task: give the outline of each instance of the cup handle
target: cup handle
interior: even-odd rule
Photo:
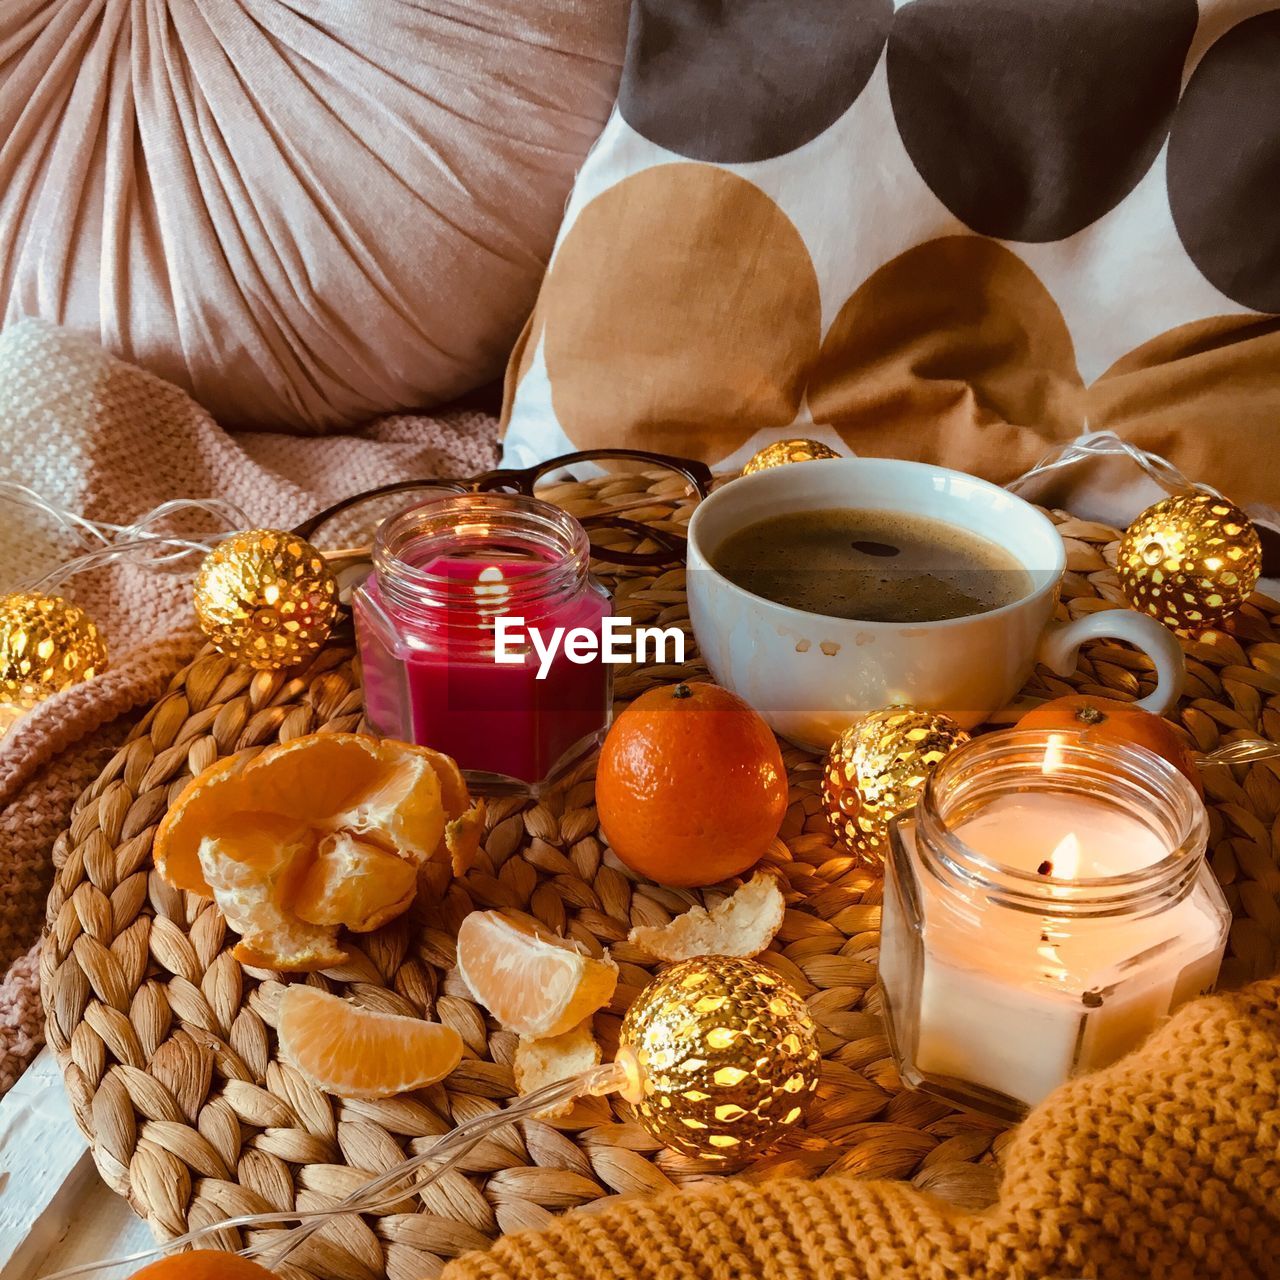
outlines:
[[[1098,638],[1111,638],[1125,641],[1142,650],[1154,663],[1156,674],[1156,687],[1147,697],[1136,702],[1136,706],[1155,714],[1164,715],[1174,708],[1181,694],[1185,679],[1185,660],[1181,646],[1171,631],[1151,617],[1125,609],[1113,609],[1094,613],[1067,623],[1051,623],[1042,635],[1037,652],[1037,659],[1059,675],[1068,676],[1075,671],[1078,651],[1084,642]]]

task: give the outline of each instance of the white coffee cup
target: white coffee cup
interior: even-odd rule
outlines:
[[[1160,714],[1176,704],[1186,672],[1176,637],[1155,620],[1126,609],[1106,610],[1062,625],[1051,620],[1066,561],[1062,540],[1048,517],[1007,490],[960,472],[924,464],[885,459],[844,458],[783,465],[737,479],[713,493],[696,509],[689,527],[687,591],[693,630],[715,681],[744,697],[785,738],[813,750],[825,750],[843,728],[872,710],[899,703],[946,712],[968,728],[985,720],[1016,697],[1038,660],[1060,675],[1072,673],[1080,644],[1098,637],[1117,638],[1141,648],[1156,665],[1157,688],[1137,705]],[[732,583],[712,566],[711,557],[730,534],[769,517],[789,512],[837,508],[879,510],[924,515],[984,536],[1009,551],[1029,574],[1027,593],[1009,605],[970,616],[920,623],[849,620],[806,612],[757,596]]]

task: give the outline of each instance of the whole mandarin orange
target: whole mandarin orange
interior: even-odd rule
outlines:
[[[133,1280],[276,1280],[275,1274],[254,1262],[234,1254],[213,1250],[197,1250],[169,1256],[149,1265],[134,1275]]]
[[[596,798],[601,828],[619,858],[635,871],[662,884],[688,887],[709,885],[745,871],[762,856],[780,828],[787,807],[788,787],[781,753],[772,732],[762,718],[739,696],[710,683],[681,684],[650,690],[635,701],[614,720],[603,747],[596,778]]]
[[[1169,721],[1129,703],[1083,695],[1068,695],[1047,702],[1026,713],[1018,722],[1018,728],[1026,729],[1083,731],[1093,741],[1142,746],[1163,757],[1187,777],[1199,795],[1203,796],[1204,789],[1195,754]]]

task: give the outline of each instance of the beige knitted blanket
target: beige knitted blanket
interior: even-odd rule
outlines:
[[[287,526],[341,496],[393,480],[472,472],[494,464],[495,420],[476,410],[457,410],[435,418],[400,416],[377,420],[358,435],[313,439],[271,434],[227,434],[179,388],[110,356],[99,347],[39,322],[27,321],[0,332],[0,480],[21,482],[65,508],[99,520],[128,524],[161,501],[177,497],[221,497],[242,507],[254,524]],[[135,565],[118,565],[72,579],[63,592],[90,611],[105,633],[111,654],[108,672],[43,703],[0,737],[0,1090],[5,1092],[41,1045],[42,1027],[35,949],[52,871],[51,848],[79,791],[98,773],[127,729],[126,714],[154,699],[197,645],[188,572],[173,575]],[[79,549],[53,525],[0,502],[0,593],[22,587],[73,556]]]

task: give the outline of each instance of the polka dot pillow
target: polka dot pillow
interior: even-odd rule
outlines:
[[[539,299],[507,370],[506,458],[519,464],[577,447],[634,446],[684,453],[730,467],[782,432],[812,436],[857,452],[923,458],[1005,480],[1084,429],[1113,429],[1243,500],[1275,497],[1280,455],[1280,198],[1280,9],[1240,0],[874,0],[635,0],[620,96],[606,129],[580,172]]]

